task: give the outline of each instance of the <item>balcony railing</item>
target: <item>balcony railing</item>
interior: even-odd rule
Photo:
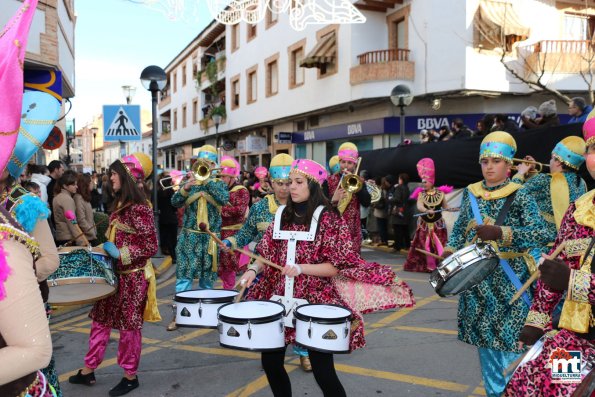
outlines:
[[[358,55],[359,64],[361,65],[391,62],[398,61],[409,61],[409,56],[410,50],[406,49],[388,49],[382,50],[371,51]]]
[[[584,53],[594,44],[587,40],[544,40],[530,45],[519,47],[519,51],[526,51],[532,53],[568,53],[566,54],[575,53]]]
[[[524,61],[525,67],[527,73],[538,73],[545,71],[555,73],[577,73],[588,70],[593,68],[593,62],[595,59],[595,50],[594,43],[588,40],[544,40],[533,44],[518,47],[518,57]]]
[[[387,81],[396,79],[413,81],[414,77],[414,62],[410,61],[410,50],[406,49],[387,49],[383,50],[370,51],[357,56],[359,63],[350,69],[350,83],[353,85],[374,81]]]

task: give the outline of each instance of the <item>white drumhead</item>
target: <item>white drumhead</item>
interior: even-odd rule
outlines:
[[[327,305],[305,305],[295,309],[298,313],[304,316],[310,317],[325,318],[329,319],[338,318],[342,318],[351,315],[351,312],[343,307]]]
[[[263,301],[244,301],[239,303],[227,304],[219,309],[219,314],[230,318],[241,319],[257,319],[277,315],[283,312],[284,310],[283,306],[275,302]]]
[[[187,298],[197,298],[201,299],[208,298],[216,298],[235,297],[239,292],[231,290],[213,289],[204,289],[202,290],[192,290],[180,292],[175,294],[176,297]]]

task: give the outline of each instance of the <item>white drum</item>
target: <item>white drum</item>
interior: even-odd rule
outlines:
[[[336,305],[316,304],[309,304],[300,306],[294,310],[294,318],[296,333],[296,343],[306,348],[327,353],[349,353],[349,347],[351,328],[351,322],[352,312],[348,309],[344,307]]]
[[[284,305],[271,301],[244,301],[237,303],[230,303],[220,307],[218,313],[218,328],[221,346],[234,349],[264,352],[285,349],[285,334],[283,317],[285,312]]]
[[[218,323],[217,320],[217,311],[223,305],[232,302],[238,294],[236,290],[213,289],[205,289],[201,290],[190,290],[178,293],[173,297],[176,304],[176,325],[183,327],[216,328]]]

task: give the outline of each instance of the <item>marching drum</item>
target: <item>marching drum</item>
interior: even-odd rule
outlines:
[[[82,247],[63,247],[58,249],[60,264],[58,268],[47,280],[50,289],[48,303],[59,305],[70,305],[90,303],[106,297],[115,293],[117,288],[117,279],[112,258],[101,248],[97,247],[90,248]]]
[[[495,250],[492,245],[485,243],[476,243],[457,251],[447,258],[443,260],[439,267],[432,272],[429,279],[430,283],[435,290],[437,294],[443,297],[451,295],[456,295],[469,289],[481,282],[499,265],[499,258]]]
[[[316,304],[306,304],[298,307],[294,313],[294,318],[296,333],[296,343],[306,348],[327,353],[349,353],[349,348],[352,312],[348,309],[344,307],[336,305]]]
[[[202,290],[190,290],[175,294],[174,300],[176,303],[176,325],[184,327],[193,327],[216,328],[218,324],[217,317],[217,311],[224,304],[232,302],[238,294],[236,290],[213,289],[206,289]]]
[[[284,305],[271,301],[244,301],[236,303],[231,303],[221,306],[218,311],[218,329],[221,346],[234,349],[256,351],[260,352],[281,350],[285,349],[285,334],[283,317],[285,313]]]

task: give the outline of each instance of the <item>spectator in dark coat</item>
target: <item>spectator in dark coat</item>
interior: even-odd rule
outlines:
[[[541,104],[538,109],[539,117],[533,122],[524,118],[523,121],[524,125],[527,129],[531,129],[556,126],[560,125],[559,117],[557,114],[557,109],[556,104],[554,100],[550,100]]]
[[[457,118],[453,120],[452,125],[451,135],[450,139],[455,139],[468,138],[472,136],[473,132],[466,126],[461,118]]]
[[[502,131],[510,133],[515,133],[519,131],[518,125],[505,114],[496,114],[495,116],[494,127],[491,129],[494,131]]]
[[[410,193],[408,186],[409,178],[408,174],[404,173],[400,173],[398,179],[398,184],[394,185],[395,182],[393,177],[390,182],[392,186],[391,192],[389,194],[390,221],[392,225],[395,239],[393,247],[394,251],[409,250],[411,242],[409,232],[410,213],[407,209],[407,204],[409,199]]]
[[[176,208],[172,206],[171,199],[174,194],[173,188],[165,189],[161,187],[161,183],[158,183],[157,198],[157,203],[159,211],[159,229],[160,243],[163,253],[172,257],[174,263],[176,260],[176,256],[175,249],[177,241],[178,221]],[[171,179],[163,181],[166,187],[171,186]],[[160,180],[169,176],[165,172],[160,175]]]

